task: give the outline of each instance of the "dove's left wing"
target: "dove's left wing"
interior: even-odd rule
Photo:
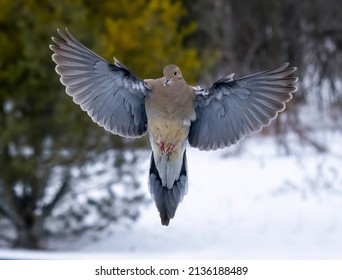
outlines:
[[[291,66],[287,63],[281,66],[235,80],[230,75],[216,82],[209,88],[195,90],[196,94],[196,110],[197,118],[191,125],[188,139],[191,146],[199,148],[201,150],[213,150],[229,146],[236,143],[243,138],[261,130],[264,127],[269,125],[271,121],[277,117],[278,113],[285,109],[285,103],[289,101],[297,89],[293,84],[299,79],[290,76],[297,69]]]
[[[58,29],[61,38],[52,38],[56,45],[49,46],[54,52],[52,59],[57,64],[56,71],[61,77],[60,80],[62,84],[66,86],[66,90],[67,94],[73,97],[73,101],[81,107],[92,119],[96,123],[112,133],[127,137],[141,137],[146,131],[147,119],[145,109],[145,97],[148,91],[143,81],[137,78],[124,66],[117,61],[113,64],[108,62],[83,45],[66,30],[66,34]]]

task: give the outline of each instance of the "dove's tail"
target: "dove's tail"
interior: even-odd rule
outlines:
[[[180,173],[178,178],[173,184],[172,188],[168,188],[162,185],[162,182],[155,164],[153,153],[152,152],[151,161],[149,175],[149,190],[155,202],[157,208],[160,214],[161,224],[166,226],[169,225],[169,221],[174,217],[176,210],[179,204],[187,193],[188,185],[187,172],[187,168],[186,153],[184,150],[183,157],[183,161]]]

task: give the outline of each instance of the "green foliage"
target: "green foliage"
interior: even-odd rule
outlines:
[[[88,0],[64,1],[50,0],[44,1],[26,0],[10,1],[0,0],[0,192],[0,217],[5,217],[16,230],[17,239],[15,245],[20,246],[37,247],[43,237],[46,220],[72,188],[70,169],[76,166],[80,167],[98,158],[98,155],[112,149],[119,149],[144,145],[144,141],[136,142],[111,135],[93,123],[89,117],[76,106],[64,92],[64,87],[60,84],[51,59],[51,51],[48,47],[52,42],[50,37],[56,34],[56,28],[68,27],[83,43],[109,60],[113,54],[142,78],[161,76],[163,65],[169,63],[178,63],[183,69],[185,75],[190,82],[196,78],[200,65],[196,50],[189,48],[183,48],[183,40],[196,28],[191,24],[179,29],[179,21],[184,11],[179,1],[156,1],[152,0],[124,1],[94,1]],[[54,198],[45,200],[51,186],[51,177],[57,166],[61,168],[59,184],[55,184]],[[115,168],[120,168],[128,162],[124,160]]]
[[[109,17],[105,19],[107,35],[103,44],[109,46],[105,54],[107,56],[114,54],[120,60],[130,68],[136,71],[139,76],[155,78],[160,77],[164,66],[168,64],[176,64],[180,66],[187,80],[192,83],[198,78],[198,72],[201,66],[198,57],[197,51],[193,48],[182,48],[185,38],[195,30],[196,26],[192,24],[179,28],[180,18],[186,14],[180,2],[151,0],[128,1],[132,3],[125,6],[126,1],[121,0],[114,3],[118,7],[128,7],[125,9],[120,9],[120,14],[114,17]]]

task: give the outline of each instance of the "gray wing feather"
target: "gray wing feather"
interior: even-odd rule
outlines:
[[[233,80],[231,75],[216,82],[210,88],[202,89],[196,89],[196,120],[191,124],[189,136],[189,142],[191,146],[199,148],[201,150],[213,150],[229,146],[236,143],[245,137],[259,131],[264,127],[269,125],[271,121],[277,117],[278,113],[285,109],[285,103],[291,99],[293,94],[297,89],[293,84],[299,80],[295,77],[289,77],[292,73],[296,71],[296,67],[291,67],[286,63],[279,67],[271,69],[235,80]]]
[[[57,64],[56,68],[56,72],[61,76],[60,80],[62,84],[66,86],[66,93],[72,97],[74,102],[80,106],[82,110],[86,111],[93,121],[112,133],[127,137],[141,137],[146,131],[146,127],[147,119],[144,104],[146,95],[148,90],[145,86],[144,82],[138,79],[124,66],[116,60],[114,65],[108,62],[86,47],[76,39],[66,30],[66,34],[58,29],[61,38],[52,38],[55,44],[49,47],[55,52],[52,56],[53,61]]]

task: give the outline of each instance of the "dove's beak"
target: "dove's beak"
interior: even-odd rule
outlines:
[[[165,78],[164,76],[164,87],[170,82],[171,78]]]

